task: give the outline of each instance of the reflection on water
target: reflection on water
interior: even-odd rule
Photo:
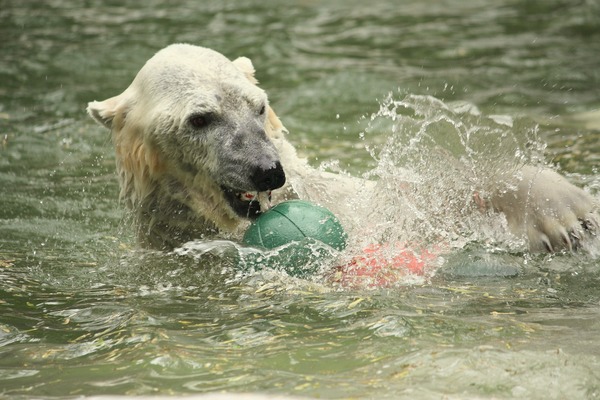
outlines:
[[[231,57],[249,55],[257,69],[257,75],[290,132],[290,139],[315,166],[324,163],[384,181],[407,163],[437,184],[457,177],[468,186],[477,182],[477,174],[458,174],[405,140],[418,140],[419,127],[406,113],[429,95],[463,111],[449,115],[436,101],[421,108],[439,119],[437,138],[472,170],[485,168],[501,155],[555,163],[577,183],[596,193],[600,185],[597,175],[598,135],[597,101],[600,12],[597,2],[462,1],[450,0],[435,3],[379,1],[284,2],[278,5],[255,1],[124,2],[112,5],[94,1],[79,5],[57,0],[10,2],[0,9],[0,174],[0,391],[5,396],[61,397],[91,394],[186,394],[216,391],[277,393],[328,398],[483,398],[577,398],[598,396],[600,348],[597,343],[600,266],[590,254],[542,256],[521,253],[519,246],[499,246],[476,218],[463,220],[459,204],[452,220],[432,213],[435,228],[475,242],[445,260],[447,268],[417,284],[377,290],[345,289],[313,280],[294,279],[272,269],[241,275],[230,258],[136,251],[131,230],[118,204],[113,152],[107,135],[84,116],[85,103],[119,93],[153,52],[172,42],[189,42],[214,48]],[[465,148],[459,135],[447,135],[448,120],[475,127],[485,140]],[[443,185],[437,198],[428,197],[432,211],[446,198]],[[490,118],[468,114],[474,105]],[[449,221],[472,221],[461,226],[450,226]]]

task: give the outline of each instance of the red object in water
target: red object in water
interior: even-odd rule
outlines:
[[[373,244],[364,249],[362,254],[356,256],[348,263],[342,266],[337,267],[334,276],[334,280],[344,286],[388,287],[399,282],[404,277],[409,274],[420,276],[424,275],[426,266],[430,264],[436,257],[434,254],[426,250],[417,252],[400,245],[385,245]]]

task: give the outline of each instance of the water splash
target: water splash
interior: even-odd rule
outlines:
[[[376,167],[365,173],[364,178],[376,181],[371,210],[365,217],[361,230],[368,229],[364,236],[381,240],[430,245],[442,243],[450,247],[462,247],[469,242],[517,242],[506,233],[505,223],[500,215],[485,215],[477,206],[473,195],[485,197],[499,177],[507,172],[516,171],[525,164],[543,165],[545,144],[538,138],[538,126],[524,119],[514,119],[508,116],[485,116],[473,105],[465,102],[449,104],[430,96],[408,95],[399,100],[390,95],[381,102],[379,111],[371,116],[368,125],[361,134],[368,152],[376,162]]]

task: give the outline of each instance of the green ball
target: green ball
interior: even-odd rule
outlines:
[[[337,250],[343,250],[346,246],[347,237],[338,219],[332,212],[325,208],[303,200],[291,200],[280,203],[261,215],[253,222],[244,235],[243,241],[246,245],[271,249],[285,245],[291,242],[298,242],[308,239],[313,239],[321,242]]]
[[[318,272],[323,264],[335,256],[335,250],[342,251],[346,246],[347,237],[339,221],[334,214],[325,208],[303,200],[291,200],[279,204],[261,215],[253,222],[244,235],[243,243],[249,246],[266,249],[258,253],[249,253],[244,256],[239,268],[259,270],[266,268],[282,270],[295,277],[307,278]]]

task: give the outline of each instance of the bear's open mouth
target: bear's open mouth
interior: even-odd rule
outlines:
[[[264,211],[270,207],[271,192],[256,192],[240,191],[226,187],[222,187],[223,192],[230,206],[238,216],[243,217],[241,218],[255,219]]]

